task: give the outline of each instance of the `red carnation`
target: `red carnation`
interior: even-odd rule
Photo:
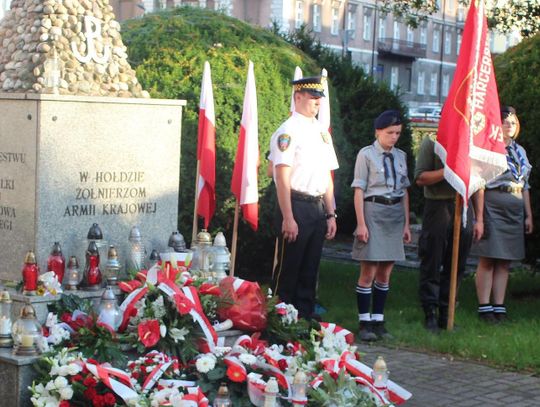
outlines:
[[[94,378],[95,377],[89,376],[85,378],[83,382],[83,385],[90,388],[91,387],[96,387],[97,383],[96,379]]]
[[[116,399],[114,395],[110,393],[106,393],[103,397],[104,404],[108,406],[114,406],[116,403]]]
[[[83,392],[84,397],[90,400],[92,400],[96,397],[97,393],[95,389],[96,388],[90,387]]]
[[[160,326],[158,320],[149,320],[139,324],[138,329],[139,340],[143,343],[144,346],[148,348],[153,346],[157,344],[160,338]]]
[[[72,376],[72,382],[80,382],[84,379],[83,378],[80,374],[75,374],[77,375]]]
[[[278,366],[281,371],[285,371],[288,367],[288,364],[286,360],[284,359],[280,359],[278,362]]]
[[[64,312],[61,316],[61,318],[60,318],[62,322],[69,324],[72,322],[72,314],[67,312]]]
[[[62,400],[59,405],[59,407],[70,407],[70,405],[69,401],[65,400]]]

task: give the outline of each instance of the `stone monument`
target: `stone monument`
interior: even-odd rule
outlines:
[[[53,242],[60,242],[65,256],[76,255],[83,266],[86,234],[93,223],[98,223],[107,242],[118,247],[120,256],[125,255],[130,228],[138,225],[148,248],[165,249],[168,235],[177,228],[181,121],[183,101],[150,99],[148,93],[143,90],[127,60],[126,48],[123,44],[118,23],[107,0],[14,0],[0,25],[0,279],[20,280],[20,271],[26,250],[34,250],[43,273]]]

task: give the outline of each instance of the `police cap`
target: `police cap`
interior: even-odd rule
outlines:
[[[294,86],[294,91],[300,91],[307,92],[314,96],[319,97],[325,97],[324,91],[323,80],[326,80],[319,76],[314,77],[307,77],[292,81],[292,85]]]

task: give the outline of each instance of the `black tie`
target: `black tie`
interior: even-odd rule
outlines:
[[[383,152],[383,158],[384,172],[386,185],[388,188],[388,181],[390,177],[390,171],[387,164],[387,159],[391,160],[390,161],[390,166],[392,171],[393,185],[393,190],[396,190],[397,183],[396,176],[396,172],[394,164],[394,157],[392,153],[387,152]]]

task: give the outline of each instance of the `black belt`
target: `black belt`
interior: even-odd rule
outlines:
[[[513,187],[508,185],[501,185],[499,186],[491,188],[488,188],[488,190],[495,190],[503,192],[512,193],[521,193],[523,188],[522,186],[517,186]]]
[[[311,202],[318,202],[322,200],[323,199],[323,195],[314,196],[301,192],[293,190],[291,190],[291,199],[295,200]]]
[[[364,201],[368,202],[372,202],[387,205],[394,205],[400,203],[402,199],[401,197],[389,198],[382,196],[371,196],[364,199]]]

